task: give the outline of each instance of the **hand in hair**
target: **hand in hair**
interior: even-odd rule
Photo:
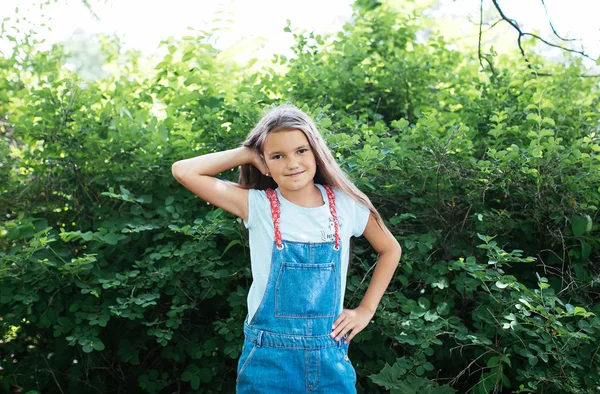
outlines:
[[[263,158],[255,149],[247,147],[245,147],[245,149],[249,150],[253,153],[253,158],[250,164],[251,164],[255,167],[264,175],[268,174],[269,172],[268,168],[266,166]]]
[[[266,170],[258,154],[255,150],[245,147],[212,153],[178,161],[172,165],[173,176],[185,187],[204,200],[247,221],[248,213],[248,190],[235,183],[221,180],[214,176],[224,171],[244,165],[249,164],[256,166],[260,170]]]

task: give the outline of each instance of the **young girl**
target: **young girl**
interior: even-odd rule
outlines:
[[[178,181],[201,198],[243,219],[249,233],[253,282],[248,295],[248,314],[244,326],[245,339],[237,371],[237,393],[355,393],[356,374],[347,354],[349,343],[371,320],[379,302],[392,277],[401,255],[401,248],[367,197],[351,183],[337,164],[312,120],[296,107],[287,105],[272,109],[250,133],[242,147],[179,161],[173,164],[172,173]],[[368,289],[359,306],[354,309],[342,309],[349,256],[349,238],[364,235],[380,256]],[[239,184],[218,180],[215,176],[221,172],[242,165]]]

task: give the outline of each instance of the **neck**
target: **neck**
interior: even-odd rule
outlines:
[[[280,189],[280,193],[284,198],[292,203],[302,207],[309,208],[317,207],[323,205],[324,201],[320,190],[312,183],[307,185],[303,188],[299,190],[294,190]]]

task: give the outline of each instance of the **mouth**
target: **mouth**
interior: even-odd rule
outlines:
[[[290,177],[294,178],[292,177],[297,177],[303,174],[306,171],[300,171],[295,173],[289,174],[285,175],[287,176]]]

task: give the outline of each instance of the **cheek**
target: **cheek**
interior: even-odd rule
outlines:
[[[284,165],[282,161],[274,160],[268,162],[268,165],[272,172],[274,172],[281,171],[284,166]]]

